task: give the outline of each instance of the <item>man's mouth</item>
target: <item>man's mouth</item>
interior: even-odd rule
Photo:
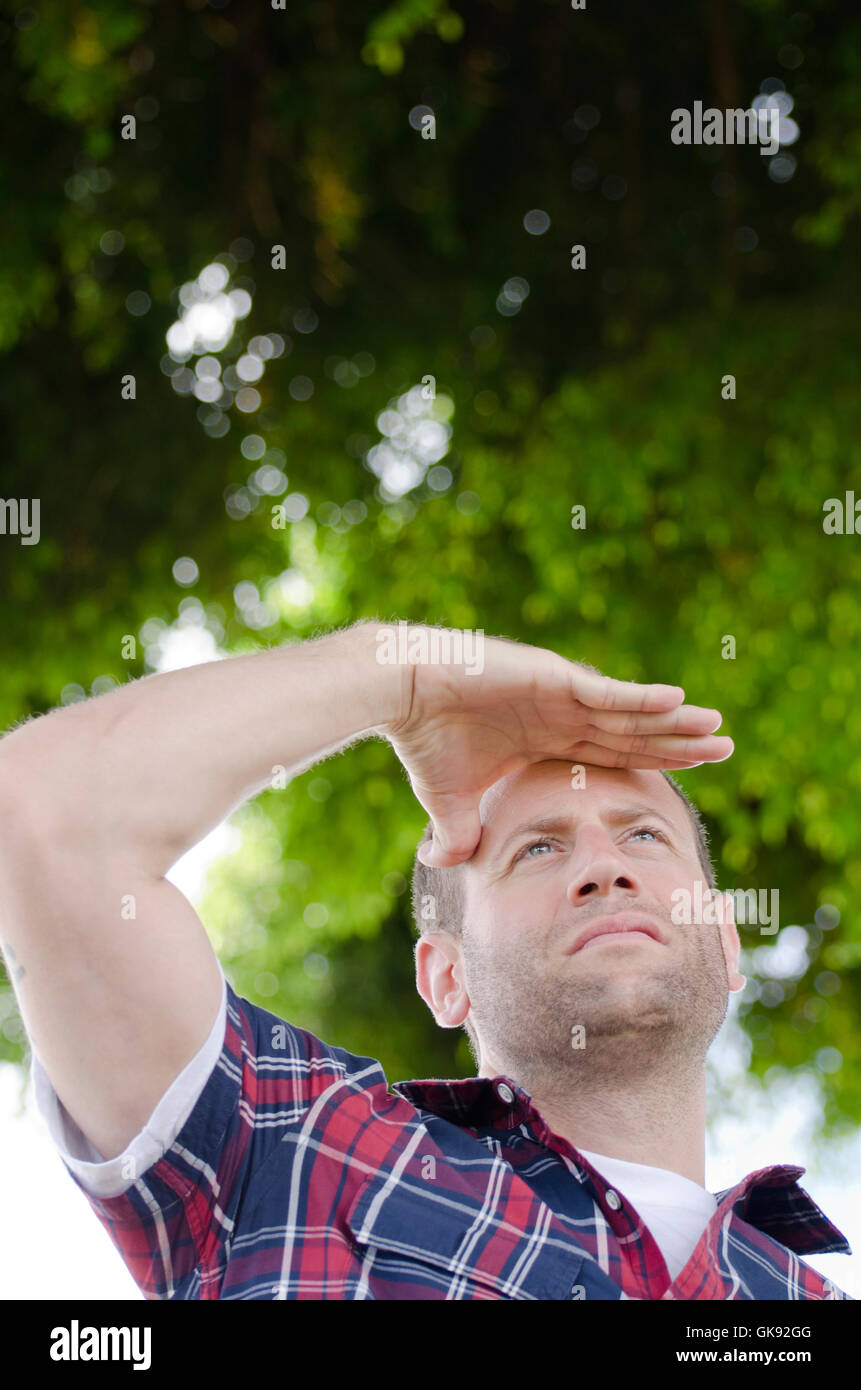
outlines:
[[[567,954],[572,954],[588,948],[594,942],[611,943],[627,945],[649,940],[658,944],[666,944],[663,932],[656,921],[642,913],[626,913],[615,914],[593,922],[590,926],[580,930]]]

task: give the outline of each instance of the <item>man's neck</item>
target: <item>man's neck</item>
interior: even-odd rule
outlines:
[[[560,1094],[554,1086],[526,1086],[534,1105],[552,1131],[579,1149],[630,1162],[674,1171],[703,1187],[705,1183],[705,1073],[700,1067],[692,1074],[650,1077],[646,1084],[642,1081],[572,1087],[567,1077],[565,1094]],[[481,1075],[510,1074],[488,1062],[481,1067]]]

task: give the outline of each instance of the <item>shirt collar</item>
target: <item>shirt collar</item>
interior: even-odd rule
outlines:
[[[733,1187],[714,1194],[719,1205],[731,1205],[738,1217],[799,1254],[852,1253],[847,1239],[796,1181],[807,1170],[794,1165],[775,1165],[750,1173]],[[543,1143],[552,1134],[531,1101],[530,1095],[509,1076],[498,1076],[461,1079],[424,1079],[394,1083],[391,1088],[414,1106],[464,1128],[515,1129],[528,1122]],[[578,1161],[594,1172],[577,1150],[570,1146]]]

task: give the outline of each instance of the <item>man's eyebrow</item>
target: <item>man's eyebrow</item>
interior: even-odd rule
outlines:
[[[496,851],[492,853],[489,860],[490,864],[497,864],[504,856],[508,848],[518,839],[531,833],[562,834],[569,833],[576,825],[576,821],[569,815],[561,815],[557,814],[524,822],[510,833]],[[619,805],[607,809],[602,815],[602,819],[613,826],[621,825],[642,819],[658,819],[676,836],[679,832],[678,827],[666,817],[652,807],[637,805]]]

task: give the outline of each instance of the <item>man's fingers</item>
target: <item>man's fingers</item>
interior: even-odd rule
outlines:
[[[667,712],[652,712],[594,711],[589,713],[589,729],[598,732],[630,737],[636,735],[676,734],[702,735],[715,733],[723,721],[718,710],[684,704]]]
[[[589,671],[572,662],[572,688],[574,696],[587,705],[598,710],[647,711],[664,711],[672,709],[682,703],[685,692],[681,687],[662,684],[643,684],[621,681]]]
[[[725,736],[704,735],[700,736],[687,736],[651,734],[639,734],[631,736],[619,735],[591,728],[587,732],[590,741],[610,750],[661,757],[665,756],[684,761],[723,761],[731,755],[734,746],[731,739]]]
[[[609,749],[590,742],[581,742],[573,747],[566,756],[570,756],[572,762],[614,768],[628,768],[642,770],[685,770],[702,765],[701,761],[680,760],[669,757],[635,753]]]
[[[567,754],[574,762],[593,763],[603,766],[644,769],[679,768],[698,766],[705,762],[722,762],[734,752],[734,742],[727,737],[630,739],[617,738],[610,735],[601,735],[606,742],[581,741],[573,745]]]

